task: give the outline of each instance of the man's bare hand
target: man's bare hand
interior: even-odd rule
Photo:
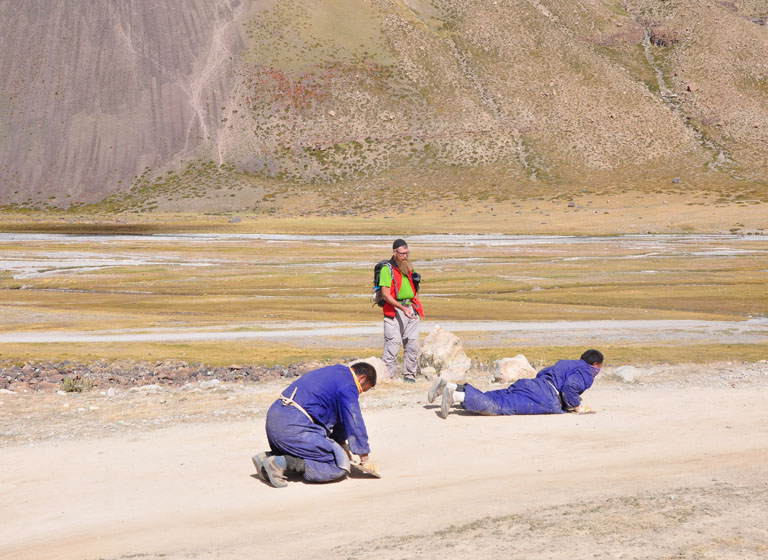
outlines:
[[[573,413],[580,414],[593,414],[597,412],[594,409],[587,405],[582,404],[581,406],[575,407],[572,411]]]
[[[366,461],[368,462],[363,462],[358,465],[357,466],[362,473],[372,476],[376,478],[381,478],[381,474],[379,472],[376,464],[370,461]]]

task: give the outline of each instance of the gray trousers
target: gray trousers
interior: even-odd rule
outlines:
[[[417,366],[419,348],[420,318],[414,311],[414,317],[409,319],[402,311],[396,308],[394,318],[384,316],[384,347],[382,359],[387,368],[390,379],[394,377],[397,364],[397,355],[402,342],[404,348],[403,367],[403,377],[415,378]]]

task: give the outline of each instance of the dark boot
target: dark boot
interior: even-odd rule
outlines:
[[[304,459],[289,455],[284,455],[286,462],[286,466],[287,470],[289,470],[300,473],[304,473],[306,466]]]

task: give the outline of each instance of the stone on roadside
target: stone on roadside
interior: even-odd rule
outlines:
[[[295,373],[299,376],[314,370],[319,369],[325,365],[318,361],[311,361],[298,365]]]
[[[519,354],[511,358],[504,358],[495,362],[494,382],[505,382],[510,383],[522,378],[533,378],[537,373],[523,354]]]
[[[640,370],[634,366],[629,365],[625,365],[614,369],[609,373],[612,375],[620,378],[626,382],[633,382],[638,374]]]
[[[17,392],[15,393],[24,392],[30,392],[30,384],[26,382],[15,382],[10,384],[8,388],[11,392]]]
[[[130,388],[128,392],[135,393],[140,393],[147,394],[163,392],[165,390],[157,384],[148,384],[144,385]]]
[[[373,356],[367,358],[355,360],[349,363],[349,367],[350,366],[356,363],[362,362],[367,363],[374,367],[376,371],[377,377],[377,384],[381,382],[386,382],[391,381],[387,372],[386,367],[384,363],[380,358]]]
[[[60,384],[47,381],[40,381],[34,384],[34,389],[38,391],[49,392],[53,393],[60,389]]]
[[[444,368],[440,372],[440,376],[448,381],[456,383],[462,381],[469,368],[464,366],[463,364],[454,364]]]
[[[471,360],[465,353],[458,337],[436,325],[422,343],[419,356],[419,364],[422,371],[428,367],[433,367],[440,376],[452,381],[461,380],[471,366]]]
[[[220,388],[225,388],[221,384],[222,382],[218,379],[214,379],[198,383],[199,388],[203,389]]]
[[[435,368],[431,366],[423,367],[420,371],[423,376],[430,380],[434,379],[437,375],[437,372]]]

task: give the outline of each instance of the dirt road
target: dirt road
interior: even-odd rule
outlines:
[[[310,485],[296,480],[285,489],[273,489],[255,478],[249,456],[267,446],[262,416],[253,421],[177,424],[162,429],[85,439],[46,441],[0,449],[3,532],[0,538],[0,558],[60,558],[250,558],[263,553],[268,558],[508,558],[512,555],[540,558],[765,558],[768,546],[768,407],[764,406],[768,377],[765,372],[739,382],[713,381],[640,386],[598,382],[585,399],[599,414],[579,416],[479,417],[455,413],[442,421],[424,400],[426,381],[413,388],[383,386],[362,397],[374,456],[384,476],[381,480],[353,479],[330,485]],[[16,396],[3,395],[4,407]]]

